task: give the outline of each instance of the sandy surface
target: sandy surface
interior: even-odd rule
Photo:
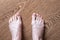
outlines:
[[[8,21],[10,17],[16,13],[17,10],[18,12],[18,9],[21,9],[20,14],[22,16],[23,24],[23,40],[32,40],[31,31],[31,16],[33,12],[39,13],[43,18],[45,21],[45,37],[44,35],[45,40],[60,40],[60,0],[0,0],[0,40],[11,40],[11,36],[8,25]],[[21,5],[21,8],[19,8],[19,5]]]

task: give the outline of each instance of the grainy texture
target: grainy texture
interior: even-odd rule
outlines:
[[[21,5],[23,7],[19,8],[23,10],[20,11],[20,15],[22,16],[23,24],[23,40],[32,40],[31,29],[31,16],[33,12],[35,12],[41,15],[45,21],[45,34],[44,38],[46,38],[43,40],[60,40],[60,0],[0,0],[0,40],[11,40],[11,35],[9,30],[8,21],[10,17],[16,13],[17,10],[18,12],[19,7],[17,6]],[[23,2],[23,3],[22,4],[22,2]],[[19,3],[20,3],[20,4],[19,5]]]

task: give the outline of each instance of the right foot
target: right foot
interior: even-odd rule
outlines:
[[[44,22],[41,16],[37,14],[33,13],[32,18],[32,36],[33,40],[42,40],[43,33],[44,27]]]

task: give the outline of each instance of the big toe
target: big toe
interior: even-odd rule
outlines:
[[[18,12],[14,15],[16,16],[15,20],[16,19],[18,23],[22,23],[22,20],[21,15],[20,17]]]

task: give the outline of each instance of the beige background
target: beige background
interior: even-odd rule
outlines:
[[[23,24],[23,40],[32,40],[31,31],[31,16],[33,12],[39,13],[43,18],[45,21],[45,37],[44,35],[45,40],[60,40],[60,0],[0,0],[0,40],[11,40],[11,36],[8,25],[8,21],[10,17],[16,13],[17,10],[18,12],[19,6],[20,4],[21,6],[20,10],[21,8],[20,15],[22,16]],[[23,2],[23,3],[22,4],[22,2]]]

